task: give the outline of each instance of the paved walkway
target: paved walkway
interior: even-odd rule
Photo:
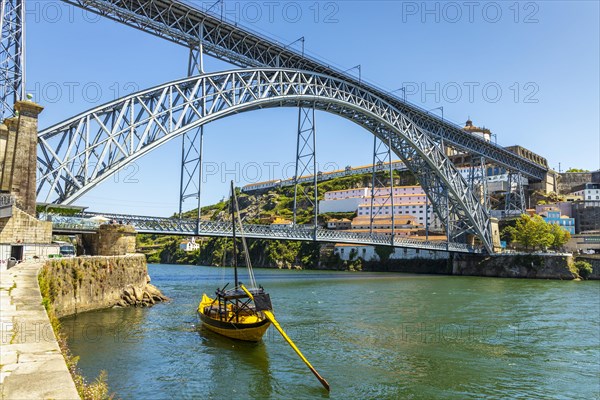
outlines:
[[[59,347],[43,305],[36,275],[43,263],[27,261],[7,270],[0,270],[0,387],[1,399],[80,399]]]

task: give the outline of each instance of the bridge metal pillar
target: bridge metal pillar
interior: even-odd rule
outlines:
[[[180,182],[179,209],[179,217],[182,218],[183,208],[183,204],[187,198],[197,198],[197,218],[199,223],[201,215],[202,165],[203,148],[204,126],[200,127],[187,132],[182,135],[182,152]],[[188,62],[188,76],[204,73],[203,56],[203,48],[201,40],[197,45],[190,47]]]
[[[17,101],[24,99],[25,83],[25,0],[0,0],[0,88],[0,121],[14,115],[14,106]]]
[[[375,217],[380,214],[383,215],[382,211],[385,205],[389,205],[391,210],[391,243],[393,243],[395,234],[394,186],[393,177],[392,155],[391,150],[391,136],[386,143],[380,140],[374,135],[373,159],[372,174],[371,201],[370,214],[370,226],[369,231],[372,236]],[[387,187],[386,180],[377,173],[381,171],[383,175],[386,172],[385,163],[388,163],[388,167],[390,186],[389,194],[385,200],[377,206],[377,213],[374,212],[375,204],[375,198],[377,192],[381,198],[381,190],[376,190],[376,188],[383,188]]]
[[[485,210],[489,213],[490,207],[490,201],[487,184],[486,163],[484,156],[479,157],[471,156],[469,171],[468,184],[475,195],[480,198]]]
[[[525,200],[523,184],[523,178],[520,172],[507,171],[508,175],[507,189],[505,199],[505,215],[510,216],[518,213],[519,215],[525,213]]]
[[[318,191],[317,184],[318,176],[316,156],[316,137],[315,110],[314,105],[311,107],[299,107],[297,138],[297,146],[295,167],[294,184],[293,224],[297,225],[297,213],[299,204],[298,197],[298,192],[300,191],[301,199],[306,199],[309,203],[313,205],[315,237],[316,237],[318,210]],[[311,196],[308,188],[301,184],[300,177],[312,174],[312,178],[313,196]]]

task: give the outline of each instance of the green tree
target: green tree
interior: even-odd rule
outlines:
[[[583,261],[577,261],[574,263],[575,271],[580,277],[584,279],[586,279],[592,274],[593,270],[592,266],[590,263]]]
[[[352,248],[349,254],[349,260],[352,261],[356,258],[358,253],[356,249],[354,248]]]
[[[172,239],[160,252],[160,262],[165,264],[169,264],[174,263],[176,259],[175,254],[179,249],[179,239]]]
[[[545,249],[554,244],[554,236],[552,233],[552,227],[548,224],[538,215],[531,216],[524,214],[516,221],[515,227],[508,226],[502,231],[503,236],[510,238],[511,242],[516,242],[527,250],[534,250],[538,248]]]
[[[550,232],[553,237],[553,241],[551,247],[556,250],[561,248],[570,240],[571,236],[569,232],[562,228],[558,225],[554,224],[550,224]]]
[[[378,256],[381,262],[382,261],[388,261],[390,256],[394,253],[394,248],[390,246],[375,246],[375,252]]]
[[[570,168],[565,172],[568,173],[576,173],[589,172],[588,170],[576,168]]]

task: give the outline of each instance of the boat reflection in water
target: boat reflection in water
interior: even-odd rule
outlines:
[[[240,398],[271,398],[273,394],[273,384],[266,344],[262,341],[256,342],[233,340],[222,336],[208,329],[205,325],[201,325],[198,330],[201,338],[205,354],[210,355],[209,368],[204,372],[209,372],[210,388],[207,398],[220,398],[223,394],[223,388],[228,387]]]

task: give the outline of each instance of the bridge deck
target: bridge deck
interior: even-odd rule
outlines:
[[[411,238],[396,237],[392,243],[391,237],[384,235],[372,235],[347,231],[336,231],[319,228],[315,229],[314,226],[280,226],[249,224],[243,224],[244,237],[256,239],[303,241],[314,241],[318,242],[390,246],[438,251],[447,251],[463,253],[485,253],[483,247],[471,246],[466,244],[441,241],[428,241]],[[82,213],[75,216],[50,216],[53,226],[53,233],[91,233],[96,231],[99,224],[88,219],[101,215],[117,223],[126,224],[134,226],[138,233],[192,236],[232,237],[232,222],[200,221],[192,219],[184,219],[138,216],[115,214]]]

